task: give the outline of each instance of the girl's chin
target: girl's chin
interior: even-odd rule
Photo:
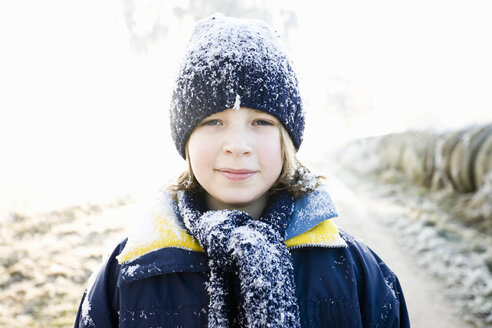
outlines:
[[[224,207],[231,208],[238,208],[247,206],[252,204],[253,202],[254,204],[254,199],[244,199],[232,198],[230,199],[217,199],[217,203],[221,203]]]
[[[236,194],[236,197],[230,197],[231,195],[219,195],[211,198],[209,205],[213,205],[217,209],[237,209],[253,205],[262,196],[255,195],[251,196],[251,195],[246,196],[246,195],[239,197]]]

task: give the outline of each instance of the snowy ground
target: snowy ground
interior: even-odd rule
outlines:
[[[340,213],[337,223],[373,248],[395,272],[401,281],[410,315],[412,327],[492,327],[492,277],[489,270],[492,245],[492,237],[463,226],[436,206],[422,189],[411,184],[383,184],[373,176],[357,175],[332,162],[325,162],[315,166],[327,176],[329,186]]]
[[[320,172],[327,174],[328,184],[341,215],[337,221],[339,225],[372,247],[398,275],[404,289],[413,327],[490,327],[492,284],[485,260],[491,247],[490,238],[477,232],[455,226],[447,219],[445,227],[439,219],[446,215],[421,198],[416,190],[395,185],[380,185],[373,178],[357,176],[332,164],[317,165]],[[42,214],[10,214],[0,219],[0,327],[71,327],[74,317],[87,280],[92,270],[98,266],[101,256],[109,251],[122,236],[125,228],[143,205],[141,196],[119,200],[104,204],[75,206]]]
[[[108,252],[122,236],[124,228],[133,216],[135,204],[135,200],[123,199],[112,203],[93,205],[73,206],[63,210],[40,214],[14,214],[0,218],[0,327],[68,327],[73,326],[76,311],[89,276],[100,262],[103,254]]]

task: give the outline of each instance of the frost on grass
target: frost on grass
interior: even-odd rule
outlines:
[[[482,217],[487,218],[492,218],[492,171],[487,174],[483,180],[484,181],[482,185],[473,196],[470,200],[468,207],[468,212],[471,217],[478,218]]]
[[[403,249],[407,250],[409,255],[415,258],[416,263],[420,268],[438,279],[445,287],[443,291],[444,296],[460,309],[462,320],[472,323],[476,327],[490,327],[492,323],[492,303],[489,298],[492,294],[491,253],[492,237],[486,233],[465,225],[460,221],[464,216],[457,217],[439,203],[441,196],[435,193],[421,193],[422,189],[405,183],[397,184],[376,184],[371,176],[344,174],[344,178],[357,193],[363,197],[374,218],[391,229]],[[462,205],[481,211],[481,215],[488,215],[488,206],[492,201],[489,197],[492,184],[485,182],[475,194],[467,197],[469,203]]]

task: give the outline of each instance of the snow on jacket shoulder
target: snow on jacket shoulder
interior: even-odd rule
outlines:
[[[206,286],[209,271],[206,254],[196,240],[187,233],[176,207],[168,194],[164,196],[150,214],[141,220],[126,240],[119,244],[91,281],[83,297],[74,327],[207,327],[207,306],[209,301]],[[320,189],[296,200],[294,212],[286,232],[285,242],[292,255],[297,299],[299,304],[302,327],[410,327],[404,298],[397,277],[372,250],[343,231],[339,230],[330,218],[338,216],[327,191]]]

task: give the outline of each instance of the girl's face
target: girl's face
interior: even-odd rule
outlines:
[[[192,170],[197,180],[207,193],[207,201],[214,209],[235,208],[249,206],[259,203],[264,205],[266,198],[266,193],[275,182],[281,173],[283,162],[281,148],[279,122],[275,117],[264,112],[242,107],[238,110],[229,109],[212,115],[203,120],[195,129],[189,138],[188,149]]]

